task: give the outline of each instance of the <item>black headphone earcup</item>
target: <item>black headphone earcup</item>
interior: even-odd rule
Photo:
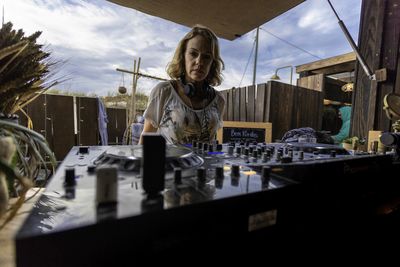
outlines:
[[[193,84],[189,83],[185,84],[183,84],[184,90],[185,95],[189,97],[193,97],[195,92],[195,89]]]

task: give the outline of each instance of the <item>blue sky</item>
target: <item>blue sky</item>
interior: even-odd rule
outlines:
[[[133,60],[141,57],[141,72],[151,75],[168,78],[165,71],[166,66],[171,59],[177,43],[190,28],[156,17],[152,16],[102,0],[0,0],[4,10],[4,22],[12,21],[15,29],[23,29],[27,36],[36,31],[42,31],[39,42],[45,44],[52,53],[53,60],[65,61],[56,75],[69,77],[67,81],[56,88],[71,92],[83,92],[89,94],[105,95],[116,92],[119,85],[131,88],[132,76],[127,74],[123,75],[114,69],[119,68],[133,70]],[[290,65],[295,66],[349,52],[351,48],[343,34],[327,1],[323,0],[308,0],[261,26],[259,34],[259,41],[256,83],[266,83],[274,73],[276,68]],[[222,57],[225,62],[224,80],[219,90],[252,84],[254,53],[250,58],[255,36],[255,29],[233,41],[220,39]],[[361,0],[330,0],[357,44],[360,18]],[[157,81],[141,77],[138,81],[138,92],[148,94]],[[290,68],[278,71],[282,81],[289,83]],[[286,43],[275,36],[308,51],[311,55]]]

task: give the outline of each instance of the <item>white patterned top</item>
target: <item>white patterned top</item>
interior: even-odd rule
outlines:
[[[152,90],[149,98],[149,102],[146,110],[144,114],[145,119],[151,122],[152,126],[157,128],[157,132],[164,136],[168,144],[190,144],[192,140],[204,142],[209,142],[215,139],[217,130],[222,127],[222,117],[225,106],[225,99],[221,93],[212,88],[212,92],[213,98],[208,105],[201,109],[196,110],[185,104],[174,88],[171,81],[165,81],[157,84]]]

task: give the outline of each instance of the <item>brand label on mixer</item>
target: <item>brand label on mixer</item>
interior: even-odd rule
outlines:
[[[248,229],[249,232],[267,227],[272,226],[276,224],[277,212],[277,210],[271,210],[265,212],[254,214],[249,216],[249,220]]]

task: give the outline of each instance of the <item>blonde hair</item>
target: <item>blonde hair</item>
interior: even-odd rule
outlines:
[[[220,52],[219,45],[217,37],[214,32],[210,29],[204,26],[200,25],[195,25],[190,32],[187,33],[179,43],[175,51],[172,61],[168,64],[167,68],[167,72],[169,76],[173,79],[178,79],[185,75],[185,64],[184,55],[186,48],[187,42],[191,39],[198,35],[200,35],[210,41],[213,60],[211,65],[210,70],[205,80],[209,85],[216,86],[220,85],[222,81],[222,73],[221,73],[224,68],[224,63],[220,56]]]

